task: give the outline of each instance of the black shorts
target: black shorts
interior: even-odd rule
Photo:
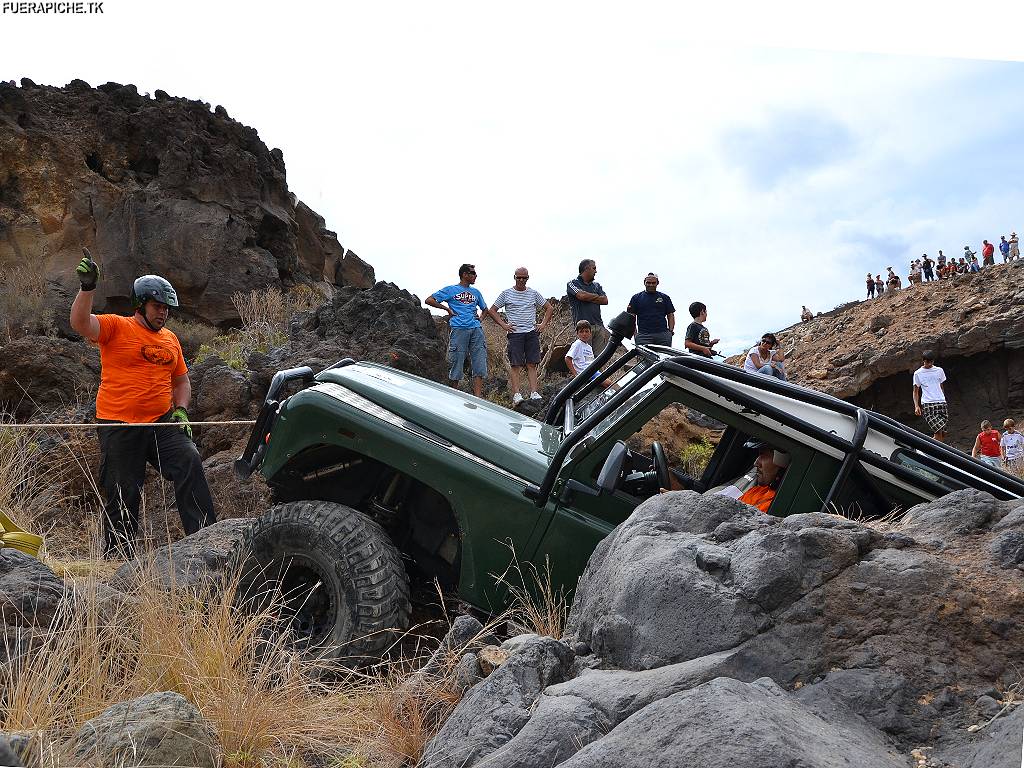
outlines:
[[[507,334],[507,349],[510,365],[514,367],[521,367],[527,365],[535,365],[539,363],[541,355],[539,337],[539,332],[535,329],[528,332]]]

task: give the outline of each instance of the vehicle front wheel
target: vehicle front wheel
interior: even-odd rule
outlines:
[[[276,602],[281,611],[282,629],[290,632],[290,642],[307,656],[342,662],[353,667],[376,662],[398,634],[408,628],[410,614],[409,581],[400,554],[385,531],[377,523],[359,511],[340,504],[321,501],[299,501],[277,505],[259,519],[236,546],[229,562],[238,579],[236,606],[249,611],[265,610]]]

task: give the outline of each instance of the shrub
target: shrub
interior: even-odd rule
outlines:
[[[680,456],[684,472],[692,477],[698,478],[702,476],[715,450],[715,446],[706,435],[695,442],[690,443],[684,447]]]
[[[237,370],[245,370],[248,357],[255,352],[266,352],[272,347],[284,345],[287,341],[288,322],[294,314],[318,307],[327,299],[313,287],[300,285],[283,294],[277,287],[234,294],[231,299],[241,320],[241,327],[227,334],[214,336],[202,340],[195,355],[196,364],[213,355],[221,358],[231,367]]]

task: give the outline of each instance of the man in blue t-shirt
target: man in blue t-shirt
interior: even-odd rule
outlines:
[[[489,314],[508,333],[511,328],[496,311],[488,308],[480,291],[473,286],[478,275],[473,264],[462,264],[459,268],[460,282],[437,291],[424,301],[427,305],[447,312],[451,332],[448,353],[450,368],[449,374],[450,386],[457,388],[462,375],[467,353],[470,359],[473,381],[473,394],[481,398],[483,377],[487,375],[487,350],[480,320],[484,314]]]
[[[669,296],[657,290],[659,280],[657,275],[651,271],[644,279],[644,291],[636,294],[631,298],[626,310],[637,317],[637,333],[635,339],[636,344],[652,344],[671,346],[675,323],[674,306]]]

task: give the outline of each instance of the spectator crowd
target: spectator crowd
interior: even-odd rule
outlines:
[[[997,247],[1004,263],[1020,259],[1019,240],[1016,232],[1011,232],[1009,241],[1004,234],[997,245],[984,239],[981,248],[982,258],[979,263],[976,251],[972,251],[969,245],[964,245],[964,254],[958,257],[948,257],[939,249],[935,260],[926,253],[910,262],[907,278],[909,286],[926,282],[950,280],[959,275],[979,272],[986,267],[995,266]],[[866,273],[866,299],[881,297],[887,291],[902,289],[902,280],[890,265],[885,278],[879,273],[874,275]]]

